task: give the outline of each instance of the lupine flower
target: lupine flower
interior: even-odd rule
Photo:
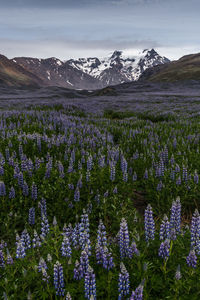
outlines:
[[[13,186],[12,186],[9,193],[9,199],[14,199],[15,197],[15,190]]]
[[[146,179],[147,181],[148,177],[148,170],[146,168],[144,175],[144,179]]]
[[[119,236],[119,241],[120,255],[121,259],[124,259],[125,257],[129,257],[129,244],[130,242],[128,228],[127,223],[125,219],[126,218],[122,218],[120,225]]]
[[[52,262],[52,258],[50,254],[48,253],[47,257],[47,261],[50,262]]]
[[[191,226],[191,248],[195,249],[198,255],[199,253],[200,255],[200,216],[198,210],[196,209],[192,217]]]
[[[143,298],[143,291],[144,285],[143,283],[141,284],[137,287],[135,291],[133,291],[131,295],[130,300],[142,300]]]
[[[27,197],[29,193],[29,189],[27,183],[26,184],[25,180],[22,188],[23,195]]]
[[[178,265],[175,275],[175,279],[178,280],[180,280],[182,276],[181,275],[180,269],[180,265]]]
[[[178,234],[180,233],[181,217],[181,206],[180,199],[181,198],[177,197],[176,201],[173,201],[171,209],[170,224],[170,230],[171,232],[174,227],[176,233]]]
[[[87,299],[91,299],[92,296],[94,300],[96,299],[96,282],[95,275],[93,269],[89,266],[88,266],[85,276],[85,298]]]
[[[45,238],[49,232],[49,225],[47,217],[44,215],[41,217],[41,233],[42,231],[41,235]]]
[[[64,288],[64,284],[63,269],[62,265],[61,265],[58,260],[55,265],[54,263],[54,284],[56,291],[56,295],[60,296],[64,296],[65,291]]]
[[[10,254],[8,249],[6,249],[7,251],[7,260],[6,261],[8,265],[12,265],[14,263],[13,260],[12,256]]]
[[[118,284],[118,291],[119,293],[118,300],[120,300],[122,299],[129,294],[129,290],[130,284],[129,279],[129,275],[123,263],[120,263],[120,269],[121,271],[119,275]]]
[[[66,296],[65,300],[72,300],[70,293],[68,292]]]
[[[133,177],[133,181],[137,181],[137,174],[138,173],[134,172]]]
[[[115,180],[115,166],[114,162],[111,162],[110,169],[110,180],[113,181]]]
[[[168,260],[166,259],[168,258],[170,253],[169,254],[170,246],[170,241],[171,240],[167,239],[165,241],[161,243],[159,250],[158,255],[164,259],[164,260]]]
[[[71,257],[72,252],[69,240],[66,236],[64,236],[61,249],[62,256],[67,257]]]
[[[97,232],[97,243],[102,247],[107,246],[107,242],[106,233],[105,227],[101,219],[99,222],[99,224]]]
[[[0,267],[3,268],[5,267],[5,262],[4,255],[2,250],[0,250]]]
[[[140,253],[138,249],[137,248],[135,241],[133,240],[129,248],[129,258],[132,258],[134,254],[138,256],[140,255]]]
[[[87,248],[81,252],[80,260],[80,264],[82,268],[84,276],[86,272],[89,265],[88,251]]]
[[[23,187],[24,180],[23,179],[23,173],[21,172],[19,172],[18,177],[18,185],[21,187]]]
[[[42,267],[41,271],[42,273],[42,280],[47,283],[49,283],[49,279],[50,277],[47,273],[46,269]]]
[[[83,278],[84,274],[83,268],[81,264],[80,264],[78,260],[76,260],[74,270],[74,279],[77,280],[81,280],[79,279]]]
[[[77,187],[74,193],[74,201],[76,202],[80,201],[80,191],[78,187]]]
[[[30,236],[26,229],[24,229],[24,231],[22,233],[21,238],[21,242],[22,242],[25,249],[26,250],[31,248],[31,241]]]
[[[44,259],[41,257],[38,265],[38,272],[42,272],[42,268],[44,268],[46,271],[48,269],[47,265]]]
[[[37,187],[35,183],[33,183],[32,186],[31,195],[33,200],[36,200],[37,198]]]
[[[146,209],[145,212],[145,218],[144,222],[145,228],[145,237],[147,242],[152,239],[153,240],[154,240],[155,230],[155,224],[153,218],[153,214],[151,205],[149,204]]]
[[[170,223],[169,223],[167,215],[164,215],[164,217],[161,223],[160,230],[160,240],[162,240],[169,239],[170,235]]]
[[[20,239],[17,243],[16,258],[24,258],[26,256],[25,249],[25,248],[22,241]]]
[[[197,257],[194,250],[190,250],[189,254],[186,259],[186,261],[189,267],[196,268],[197,262]]]
[[[117,194],[118,192],[117,186],[115,186],[115,188],[113,190],[113,194]]]
[[[0,181],[0,196],[5,196],[6,194],[6,189],[5,185],[3,181]]]
[[[36,230],[34,230],[34,237],[32,241],[33,245],[33,248],[37,247],[41,247],[41,241],[39,236],[38,235]]]
[[[32,206],[29,210],[29,220],[28,221],[30,225],[34,225],[35,223],[35,208],[33,207]]]

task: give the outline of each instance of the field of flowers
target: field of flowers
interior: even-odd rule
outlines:
[[[200,202],[199,174],[200,170],[200,118],[196,112],[186,114],[136,113],[122,113],[109,110],[100,115],[95,116],[72,105],[31,106],[18,109],[1,110],[0,116],[0,299],[76,299],[130,299],[200,299],[199,277],[200,273],[200,216],[198,211]]]

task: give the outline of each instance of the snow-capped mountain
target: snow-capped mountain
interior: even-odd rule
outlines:
[[[138,80],[143,72],[147,69],[156,65],[160,64],[164,64],[170,61],[165,57],[161,56],[153,49],[150,50],[146,49],[134,56],[129,56],[125,55],[122,51],[115,51],[109,56],[105,58],[99,59],[95,57],[93,58],[81,58],[77,60],[72,59],[67,61],[71,66],[99,80],[103,87],[110,85],[113,85],[125,82],[134,81]]]
[[[150,50],[146,49],[143,51],[138,53],[138,55],[130,56],[121,51],[115,51],[107,57],[101,59],[96,57],[90,58],[71,59],[66,61],[62,61],[56,58],[41,59],[25,57],[14,58],[12,61],[21,66],[28,71],[34,74],[42,80],[47,85],[60,86],[75,89],[96,89],[106,87],[106,86],[119,84],[125,82],[135,81],[139,79],[142,73],[147,69],[156,65],[168,63],[170,61],[165,57],[161,56],[153,49]]]

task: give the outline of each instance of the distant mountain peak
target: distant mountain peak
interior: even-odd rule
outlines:
[[[145,70],[159,64],[164,64],[170,60],[160,55],[153,49],[145,49],[136,55],[127,55],[127,51],[115,50],[107,56],[103,58],[92,57],[75,59],[70,59],[66,61],[61,61],[55,57],[51,57],[46,59],[29,58],[25,57],[14,58],[13,61],[20,65],[28,71],[41,78],[42,81],[47,85],[56,85],[69,88],[90,89],[104,88],[106,86],[119,84],[124,82],[137,81]]]

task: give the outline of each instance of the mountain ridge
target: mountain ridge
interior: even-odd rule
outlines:
[[[107,86],[119,84],[124,82],[137,81],[145,70],[153,66],[170,62],[167,58],[158,54],[154,49],[146,49],[136,55],[132,56],[124,55],[123,51],[116,50],[109,56],[101,59],[96,57],[73,59],[62,61],[54,57],[45,59],[41,59],[28,57],[16,57],[11,60],[18,64],[26,70],[34,74],[41,79],[44,84],[48,86],[57,86],[75,89],[89,89],[93,90],[103,88]]]

